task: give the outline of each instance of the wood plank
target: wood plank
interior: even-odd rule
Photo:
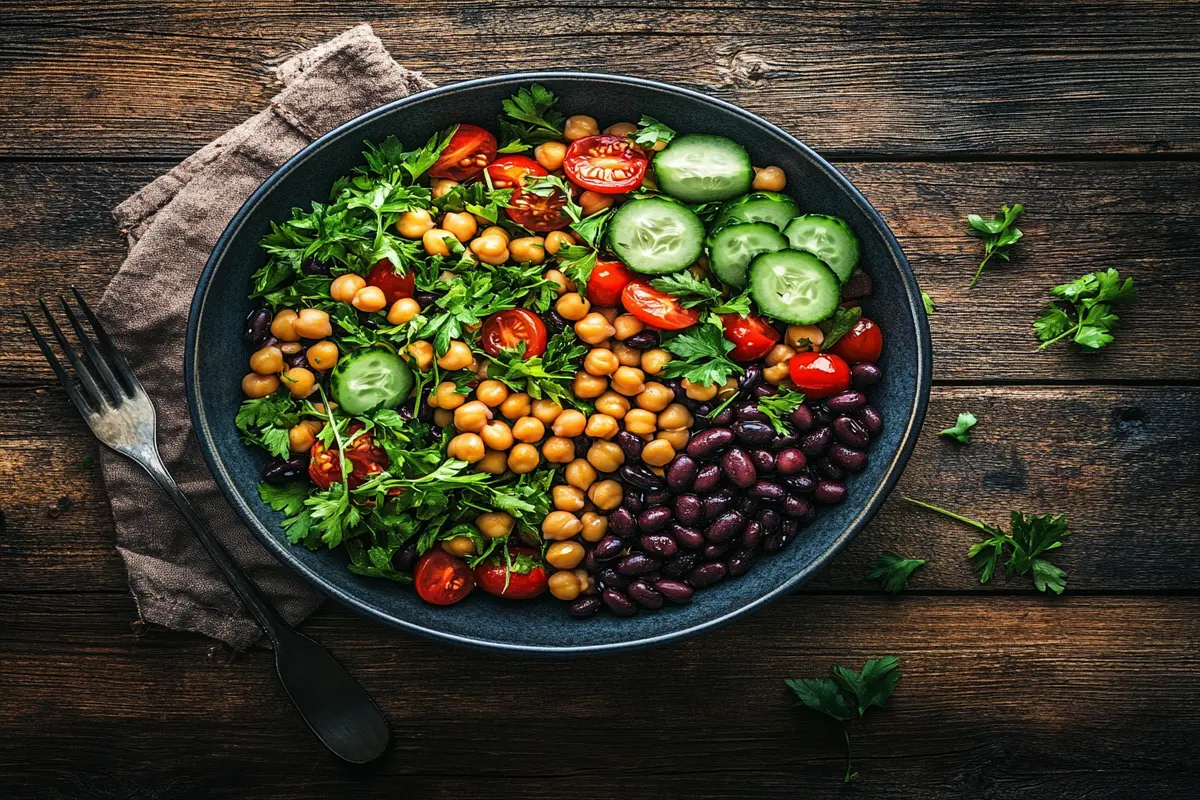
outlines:
[[[1190,731],[1200,725],[1200,678],[1192,667],[1200,617],[1199,598],[899,598],[795,597],[720,632],[650,651],[568,662],[505,657],[460,650],[390,631],[330,608],[305,627],[335,653],[374,695],[393,725],[396,746],[379,764],[350,771],[324,753],[283,699],[268,653],[258,648],[231,661],[205,657],[208,641],[170,633],[130,634],[133,604],[125,597],[58,597],[0,596],[0,675],[6,702],[0,705],[0,729],[22,732],[0,741],[6,797],[47,799],[103,792],[105,796],[307,798],[341,796],[489,797],[560,798],[567,786],[590,797],[665,798],[782,798],[843,796],[844,746],[836,724],[800,708],[782,683],[783,678],[821,676],[835,663],[860,666],[866,658],[892,653],[901,656],[903,676],[888,707],[850,724],[857,770],[856,797],[894,798],[897,786],[920,798],[1127,797],[1131,784],[1146,798],[1191,798],[1197,777]]]
[[[1200,251],[1200,201],[1194,189],[1200,179],[1200,163],[1134,163],[1109,161],[1056,164],[973,163],[969,164],[843,163],[838,166],[863,190],[892,226],[923,285],[939,305],[932,319],[936,379],[960,381],[1114,381],[1195,382],[1200,376],[1200,288],[1193,254]],[[167,164],[104,164],[0,164],[0,208],[14,211],[0,215],[0,248],[18,269],[0,270],[0,287],[13,299],[32,298],[75,285],[96,297],[124,255],[124,243],[109,215],[110,207],[167,168]],[[1030,326],[1048,297],[1048,288],[1086,272],[1113,266],[1136,277],[1141,300],[1123,311],[1116,342],[1098,354],[1079,353],[1073,345],[1059,345],[1038,354]],[[1030,209],[1020,223],[1027,236],[1013,250],[1013,261],[993,263],[975,290],[965,289],[982,251],[979,241],[965,234],[962,221],[968,212],[992,213],[1003,202],[1024,201]],[[0,315],[0,335],[12,345],[0,352],[0,368],[11,382],[44,384],[53,379],[15,314]]]
[[[1193,423],[1200,411],[1200,389],[1100,388],[983,388],[936,387],[919,446],[896,492],[874,523],[805,588],[807,592],[877,592],[863,577],[879,552],[886,549],[932,562],[912,579],[913,592],[963,591],[1029,592],[1032,586],[1024,579],[979,586],[964,557],[975,531],[903,503],[899,497],[909,495],[1005,525],[1010,510],[1069,513],[1073,535],[1053,560],[1068,571],[1070,592],[1188,591],[1200,585],[1200,539],[1196,535],[1200,502],[1200,429]],[[0,539],[0,592],[124,590],[124,574],[113,544],[112,523],[97,468],[87,469],[81,463],[96,447],[60,391],[8,390],[0,393],[0,418],[21,421],[0,431],[0,504],[8,518],[8,533]],[[936,433],[968,409],[981,419],[966,447],[940,439]],[[74,501],[72,510],[54,519],[47,512],[63,495]]]
[[[615,2],[556,4],[470,2],[447,4],[430,1],[353,8],[322,3],[244,2],[226,4],[121,0],[82,12],[66,2],[10,10],[3,15],[6,80],[0,88],[0,156],[94,155],[181,156],[240,121],[273,93],[268,67],[361,21],[370,22],[400,60],[441,84],[518,68],[599,70],[656,78],[700,89],[766,115],[832,155],[869,152],[908,156],[953,153],[1194,153],[1200,150],[1200,55],[1192,45],[1200,32],[1200,15],[1192,5],[1166,2],[1097,2],[1010,7],[971,3],[874,4],[866,0],[814,5],[685,2],[639,7],[635,15]]]

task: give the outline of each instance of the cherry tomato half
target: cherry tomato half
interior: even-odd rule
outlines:
[[[603,194],[619,194],[633,190],[642,184],[648,163],[648,158],[644,152],[633,145],[627,137],[611,135],[593,135],[574,141],[567,150],[563,162],[563,169],[570,180],[586,189]]]
[[[520,155],[512,154],[500,156],[486,168],[486,173],[492,184],[497,189],[516,189],[522,187],[527,176],[541,177],[548,174],[545,168],[533,159]]]
[[[460,124],[435,164],[428,171],[429,176],[461,181],[479,174],[488,163],[495,159],[497,152],[497,143],[495,137],[489,132],[479,127],[468,124]]]
[[[571,220],[562,210],[568,201],[562,190],[554,189],[547,197],[518,189],[514,194],[506,213],[514,222],[530,231],[547,232],[567,227]]]
[[[475,568],[474,576],[478,586],[488,593],[507,599],[528,599],[538,596],[546,590],[548,577],[540,559],[531,548],[513,548],[510,552],[512,563],[511,570],[502,555],[493,557]]]
[[[669,294],[656,290],[647,281],[635,280],[624,286],[621,297],[622,303],[626,310],[646,324],[659,329],[676,330],[688,327],[696,323],[700,317],[699,311],[684,308],[677,298]]]
[[[458,602],[467,596],[475,587],[475,581],[471,570],[465,561],[450,555],[440,549],[433,549],[421,556],[414,567],[414,586],[419,596],[427,602],[438,605],[450,605]]]
[[[849,363],[854,364],[862,362],[875,362],[879,359],[883,344],[883,339],[881,330],[877,324],[868,318],[860,318],[849,331],[832,346],[828,351],[839,356]]]
[[[730,353],[730,358],[735,361],[755,361],[763,358],[779,340],[780,336],[777,330],[761,316],[752,314],[744,318],[737,314],[721,315],[725,338],[734,344],[735,348]]]
[[[635,278],[634,274],[622,263],[618,261],[598,261],[592,271],[587,284],[586,297],[593,306],[614,307],[620,306],[622,291]]]
[[[411,297],[415,289],[415,277],[412,271],[402,275],[398,274],[389,260],[383,258],[369,272],[366,280],[368,285],[380,288],[384,293],[388,307],[395,303],[398,299]]]
[[[373,476],[383,471],[390,463],[388,456],[382,448],[375,446],[370,433],[365,433],[353,438],[345,457],[351,466],[351,474],[348,482],[351,489],[356,488]],[[326,449],[318,440],[310,448],[309,476],[314,484],[323,489],[342,481],[341,460],[337,448]],[[364,426],[353,422],[347,429],[347,436],[353,436]]]
[[[481,343],[484,350],[491,356],[497,356],[503,349],[516,349],[522,341],[527,346],[524,355],[525,360],[545,353],[547,342],[547,330],[541,319],[534,313],[525,309],[510,309],[493,314],[485,320],[481,333]]]
[[[843,391],[849,388],[851,381],[851,372],[848,364],[839,356],[827,353],[801,352],[792,356],[788,363],[790,377],[800,390],[810,399],[821,399]]]

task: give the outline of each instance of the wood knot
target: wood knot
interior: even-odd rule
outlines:
[[[739,50],[732,54],[726,67],[721,70],[724,84],[742,88],[760,87],[766,83],[769,69],[768,63],[755,54]]]

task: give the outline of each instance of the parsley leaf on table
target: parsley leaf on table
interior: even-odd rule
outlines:
[[[828,351],[835,343],[846,335],[862,317],[862,309],[858,305],[848,308],[837,308],[829,319],[820,325],[824,333],[824,338],[821,344],[821,349]]]
[[[906,588],[907,581],[914,571],[927,563],[924,559],[906,558],[888,550],[879,554],[866,576],[868,580],[878,581],[883,589],[889,593],[896,594]]]
[[[985,266],[993,255],[998,255],[1008,261],[1009,257],[1007,249],[1018,241],[1024,234],[1014,226],[1015,221],[1024,212],[1025,206],[1018,203],[1011,206],[1003,204],[1001,210],[993,219],[987,220],[976,214],[967,215],[969,226],[968,232],[984,241],[985,251],[984,257],[968,286],[969,289],[976,284]]]
[[[1080,346],[1095,350],[1113,341],[1111,331],[1119,318],[1113,311],[1113,305],[1133,303],[1137,298],[1133,278],[1127,278],[1122,282],[1116,269],[1110,268],[1104,271],[1086,274],[1074,280],[1051,289],[1051,294],[1055,299],[1049,303],[1046,311],[1032,324],[1037,338],[1042,341],[1039,350],[1070,336]]]
[[[935,313],[935,306],[933,301],[928,292],[922,291],[921,294],[925,310],[928,315],[931,315]]]
[[[805,399],[805,394],[780,387],[781,391],[774,395],[764,397],[757,399],[757,407],[767,418],[777,433],[781,435],[787,435],[792,432],[789,425],[785,420]]]
[[[719,325],[700,324],[682,332],[666,341],[662,347],[676,356],[663,367],[662,375],[667,378],[684,378],[694,384],[704,386],[723,385],[730,376],[742,373],[744,369],[728,358],[728,354],[734,349],[734,344],[725,338]]]
[[[723,290],[710,282],[696,278],[691,272],[685,270],[659,278],[655,278],[650,281],[652,287],[675,297],[684,308],[702,308],[717,314],[737,314],[745,318],[750,312],[750,300],[748,291],[726,300]]]
[[[502,101],[503,115],[500,121],[502,137],[511,141],[519,139],[522,143],[535,144],[563,138],[563,128],[566,118],[564,114],[555,108],[559,99],[547,89],[536,83],[527,88],[522,88],[509,99]]]
[[[959,414],[955,425],[939,432],[939,435],[952,438],[963,444],[969,444],[970,440],[970,429],[974,427],[978,421],[975,415],[968,412],[964,412]]]
[[[638,129],[629,136],[633,142],[644,147],[652,148],[659,142],[668,143],[675,137],[676,132],[668,126],[649,116],[643,114],[638,124]]]

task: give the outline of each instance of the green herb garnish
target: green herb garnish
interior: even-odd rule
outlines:
[[[663,376],[667,378],[683,378],[694,384],[704,386],[723,385],[730,376],[743,373],[743,369],[727,357],[734,348],[734,344],[725,338],[719,325],[700,324],[682,332],[666,341],[662,347],[676,356],[663,367]]]
[[[1083,347],[1096,350],[1113,341],[1112,330],[1119,318],[1113,311],[1113,305],[1133,303],[1137,298],[1133,278],[1126,278],[1123,283],[1116,269],[1110,268],[1105,271],[1087,274],[1070,282],[1051,288],[1051,294],[1055,299],[1050,302],[1045,313],[1033,323],[1035,334],[1042,343],[1039,350],[1068,337]]]
[[[1023,236],[1022,232],[1014,226],[1015,221],[1022,213],[1025,207],[1020,203],[1010,206],[1006,204],[1001,206],[1001,211],[989,221],[976,214],[970,214],[966,217],[970,226],[968,232],[984,241],[985,253],[968,287],[973,287],[978,280],[985,266],[993,255],[998,255],[1007,261],[1009,257],[1007,250]]]
[[[964,412],[959,414],[955,425],[939,432],[939,435],[952,438],[963,444],[969,444],[970,440],[970,429],[974,427],[978,421],[976,416],[968,412]]]
[[[906,587],[908,579],[915,570],[927,563],[924,559],[906,558],[889,551],[884,551],[878,555],[870,570],[866,575],[866,579],[877,581],[886,592],[893,594],[900,592]]]

